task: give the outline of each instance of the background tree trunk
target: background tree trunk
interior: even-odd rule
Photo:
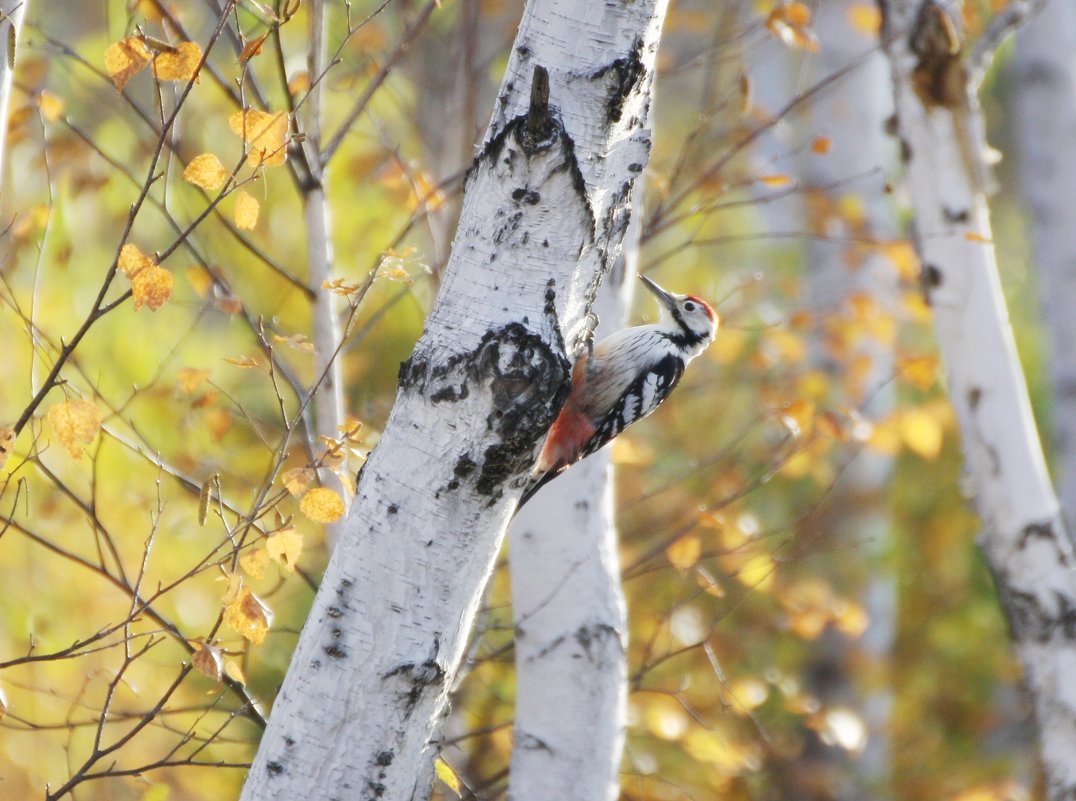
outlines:
[[[513,522],[510,532],[509,555],[515,636],[516,706],[509,792],[513,801],[543,801],[554,798],[615,801],[619,792],[619,773],[626,721],[627,670],[626,653],[627,624],[625,603],[620,583],[619,556],[614,514],[614,471],[609,447],[596,453],[539,491]],[[641,210],[635,202],[624,254],[604,280],[593,309],[601,320],[595,339],[602,339],[625,325],[636,273]]]
[[[1029,229],[1043,299],[1044,319],[1051,347],[1050,368],[1053,382],[1052,407],[1058,486],[1062,508],[1070,522],[1076,514],[1076,313],[1076,217],[1071,209],[1076,176],[1076,88],[1076,7],[1066,0],[1051,0],[1017,32],[1015,60],[1016,86],[1013,92],[1021,187],[1030,214]]]
[[[457,235],[438,300],[411,358],[401,367],[397,399],[379,444],[364,467],[352,512],[325,574],[244,789],[243,798],[331,798],[343,794],[394,800],[427,797],[448,697],[481,593],[536,451],[568,391],[569,357],[603,271],[616,259],[628,220],[632,184],[648,160],[650,138],[644,124],[665,0],[610,6],[559,0],[535,0],[527,5],[487,139],[469,176]],[[539,84],[538,66],[549,70],[548,105]]]
[[[897,302],[896,276],[889,260],[877,250],[862,248],[862,238],[893,239],[896,223],[884,185],[892,163],[884,131],[885,121],[892,113],[892,97],[886,94],[886,63],[882,53],[874,53],[821,93],[810,105],[809,132],[802,126],[802,171],[809,199],[813,193],[819,202],[805,204],[815,215],[802,227],[817,235],[808,240],[806,252],[807,298],[815,320],[839,319],[848,309],[853,294],[868,295],[882,315],[895,315]],[[863,589],[860,599],[871,623],[858,643],[831,628],[825,633],[810,673],[815,680],[810,689],[826,709],[843,705],[861,713],[868,735],[862,751],[851,758],[838,747],[815,741],[814,755],[827,779],[822,797],[835,799],[886,798],[891,766],[889,734],[892,693],[879,676],[890,655],[896,628],[897,587],[893,570],[885,567],[885,555],[891,546],[889,507],[881,502],[892,473],[892,457],[864,448],[833,489],[827,505],[840,512],[829,522],[840,542],[862,549],[867,567],[860,579]],[[852,1],[838,0],[819,9],[815,23],[821,47],[804,79],[811,87],[862,59],[878,43],[851,25]],[[889,388],[894,369],[894,342],[865,337],[860,340],[856,355],[870,359],[870,371],[857,386],[845,385],[848,402],[872,419],[883,419],[892,410],[894,398]],[[842,197],[853,196],[863,215],[855,220],[839,213]],[[828,152],[819,154],[805,144],[813,137],[828,139]],[[817,355],[836,378],[842,369],[825,353]],[[865,658],[873,680],[861,681],[864,670],[847,668],[850,661],[862,667]]]
[[[8,115],[16,55],[17,43],[26,9],[29,0],[0,0],[0,48],[4,49],[0,62],[0,199],[3,194],[3,171],[6,154],[5,142],[8,124]]]
[[[961,56],[953,56],[938,15],[948,13],[937,5],[924,10],[913,0],[884,0],[884,39],[892,65],[898,118],[897,130],[906,162],[925,292],[933,309],[939,345],[947,370],[950,395],[959,423],[977,511],[983,523],[982,545],[1006,611],[1036,717],[1050,798],[1058,801],[1076,796],[1076,698],[1071,677],[1076,674],[1076,628],[1073,624],[1076,603],[1075,556],[1049,480],[1001,290],[983,183],[985,144],[979,103]]]

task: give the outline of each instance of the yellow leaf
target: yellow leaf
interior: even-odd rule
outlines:
[[[237,194],[234,211],[234,219],[236,227],[242,230],[252,230],[256,225],[260,209],[259,202],[251,195],[245,191],[240,190]]]
[[[0,427],[0,469],[2,469],[13,451],[16,439],[15,430],[11,427]]]
[[[925,459],[932,460],[938,456],[942,448],[944,437],[944,425],[937,415],[926,409],[919,408],[907,410],[900,418],[899,427],[901,439],[908,448]]]
[[[268,166],[283,164],[286,159],[286,142],[288,130],[288,116],[285,112],[267,113],[253,109],[249,109],[244,112],[237,112],[229,117],[229,128],[242,138],[249,149],[252,157],[256,162]]]
[[[281,481],[291,496],[298,496],[304,492],[314,479],[315,473],[313,469],[306,467],[300,467],[285,472],[281,477]]]
[[[843,601],[836,604],[833,611],[833,621],[836,628],[851,639],[859,638],[867,629],[869,622],[869,617],[864,607],[860,603]]]
[[[436,777],[451,789],[457,797],[461,797],[461,786],[459,778],[454,770],[442,757],[438,757],[435,763],[435,769]]]
[[[666,555],[670,563],[682,573],[692,568],[698,561],[701,555],[701,541],[696,535],[686,535],[678,539],[666,548]]]
[[[261,547],[245,551],[240,557],[239,562],[240,567],[252,578],[256,580],[262,578],[269,561],[269,556],[265,549]]]
[[[54,433],[72,458],[79,459],[84,452],[83,445],[91,442],[100,429],[104,414],[92,401],[84,399],[74,399],[52,405],[46,416],[48,422]]]
[[[62,99],[48,91],[42,91],[36,98],[37,104],[43,118],[48,122],[55,122],[63,115],[65,106]]]
[[[289,527],[278,531],[269,536],[266,542],[266,552],[269,558],[284,566],[289,571],[294,571],[299,556],[303,546],[303,537],[293,528]]]
[[[272,613],[268,606],[247,588],[241,588],[234,600],[227,604],[224,609],[224,622],[231,628],[255,645],[262,643],[272,623]]]
[[[121,249],[118,260],[118,269],[124,273],[128,278],[133,278],[137,273],[154,264],[152,258],[146,255],[134,244],[125,244]]]
[[[219,441],[231,430],[233,423],[233,418],[231,414],[227,409],[216,407],[208,410],[205,417],[206,425],[213,437],[215,441]]]
[[[767,700],[769,693],[769,686],[761,679],[754,677],[741,677],[731,681],[728,687],[728,691],[733,697],[734,704],[733,711],[739,714],[743,714],[760,706]]]
[[[188,281],[197,295],[201,298],[205,298],[209,293],[213,286],[213,279],[210,273],[203,267],[199,265],[194,265],[186,269],[185,274]]]
[[[148,47],[137,37],[132,36],[112,44],[106,49],[104,58],[106,70],[118,90],[122,91],[129,80],[151,61],[152,54]]]
[[[288,83],[288,91],[294,97],[306,91],[311,86],[308,72],[304,70],[295,74]]]
[[[261,365],[255,357],[247,356],[235,358],[225,356],[224,361],[235,366],[246,369],[259,367]]]
[[[965,241],[988,244],[994,243],[992,239],[977,232],[969,231],[965,233]]]
[[[877,36],[880,32],[882,19],[878,8],[874,3],[858,2],[848,8],[847,15],[849,23],[854,30],[871,37]]]
[[[323,281],[322,288],[326,289],[335,294],[346,296],[353,294],[359,291],[359,287],[353,284],[349,284],[342,278]]]
[[[229,659],[224,661],[224,673],[230,678],[242,685],[246,685],[246,678],[241,666],[235,659]]]
[[[758,176],[756,180],[765,186],[776,188],[786,186],[792,183],[792,179],[788,175],[782,174],[773,174],[769,175]]]
[[[188,41],[181,43],[170,50],[158,53],[153,60],[153,67],[154,73],[158,80],[179,81],[188,81],[196,78],[197,71],[202,59],[202,52],[200,47],[196,42]]]
[[[177,385],[182,393],[189,395],[194,393],[205,380],[211,372],[207,369],[198,369],[187,367],[177,370]]]
[[[936,383],[939,365],[938,357],[932,356],[919,356],[903,359],[898,366],[901,377],[920,390],[925,391],[931,388]]]
[[[207,152],[199,155],[192,159],[183,172],[182,176],[185,181],[206,190],[214,191],[220,188],[228,178],[229,174],[217,156]]]
[[[158,309],[171,297],[173,290],[173,277],[170,271],[156,265],[152,265],[139,271],[132,279],[132,290],[135,310],[139,310],[143,304],[154,311]]]
[[[207,643],[193,642],[196,649],[191,661],[194,668],[204,675],[219,682],[222,676],[223,660],[220,649]]]
[[[313,521],[321,523],[331,523],[341,518],[346,510],[343,501],[337,493],[327,488],[315,488],[308,491],[302,498],[300,502],[300,511]]]

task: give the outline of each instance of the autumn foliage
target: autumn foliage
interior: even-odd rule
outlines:
[[[463,178],[489,111],[519,10],[512,4],[482,1],[479,23],[451,3],[331,4],[330,65],[323,76],[304,73],[306,3],[89,3],[80,25],[34,2],[19,50],[0,232],[0,556],[6,571],[0,642],[0,773],[5,797],[234,798],[328,556],[324,529],[347,514],[359,470],[391,408],[397,374],[438,288]],[[623,570],[630,611],[630,724],[623,776],[624,799],[825,797],[834,772],[852,772],[870,742],[887,742],[886,797],[962,801],[1030,797],[1030,745],[1021,738],[1016,672],[960,491],[954,418],[944,397],[914,250],[900,236],[873,228],[863,196],[888,192],[881,179],[810,187],[801,165],[838,155],[825,127],[802,122],[796,159],[764,153],[759,132],[773,129],[779,110],[756,98],[751,54],[771,46],[807,59],[826,47],[809,4],[757,3],[739,24],[743,52],[700,56],[731,36],[710,3],[678,3],[667,22],[643,232],[642,269],[718,304],[724,329],[667,405],[616,443]],[[501,797],[511,746],[512,626],[506,570],[494,575],[438,772],[435,798]],[[314,174],[305,140],[312,83],[325,82],[326,190],[335,214],[333,277],[315,286],[307,279],[302,207]],[[319,292],[338,302],[348,421],[331,438],[315,434],[312,401],[324,377],[315,368],[310,311]],[[852,289],[828,308],[812,306],[804,243],[826,238]],[[484,43],[466,81],[444,84],[467,24]],[[756,236],[774,199],[800,201],[796,231]],[[869,48],[880,24],[872,3],[850,3],[849,20]],[[884,465],[879,482],[849,481],[865,464]],[[869,263],[885,275],[885,286],[853,281]],[[814,98],[804,91],[785,115],[794,122]],[[865,710],[871,700],[888,708],[879,727]],[[888,632],[883,649],[867,643],[875,631]]]

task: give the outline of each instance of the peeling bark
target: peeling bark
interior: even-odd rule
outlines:
[[[1001,290],[982,177],[984,144],[980,108],[966,69],[951,58],[929,58],[930,48],[953,49],[940,6],[903,0],[884,0],[885,40],[893,70],[898,117],[897,124],[916,221],[917,243],[923,265],[925,293],[933,308],[938,339],[948,376],[950,395],[959,422],[976,508],[984,526],[981,543],[1008,618],[1039,732],[1041,757],[1051,800],[1076,799],[1076,683],[1076,557],[1049,480]],[[925,92],[922,88],[944,86],[945,92]],[[944,75],[925,75],[934,64]],[[950,81],[963,80],[957,89]]]
[[[486,143],[468,177],[459,226],[440,294],[412,356],[401,369],[398,397],[379,444],[360,475],[358,494],[300,639],[243,793],[243,799],[306,798],[414,799],[428,796],[448,697],[485,582],[541,441],[568,392],[570,356],[603,273],[618,254],[628,218],[631,185],[648,158],[650,137],[644,123],[664,1],[586,5],[562,0],[534,0],[528,5]],[[538,76],[548,69],[547,103]]]

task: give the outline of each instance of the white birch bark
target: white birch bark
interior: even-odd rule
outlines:
[[[893,70],[901,148],[906,162],[908,186],[916,217],[917,244],[922,262],[924,290],[933,309],[938,340],[947,371],[950,396],[958,419],[976,508],[983,524],[981,543],[1005,608],[1035,714],[1049,797],[1055,801],[1076,798],[1076,609],[1076,559],[1049,480],[1009,322],[997,270],[988,209],[982,187],[984,141],[980,105],[960,66],[935,48],[913,53],[910,42],[938,41],[927,14],[917,17],[918,4],[912,0],[884,0],[885,39]],[[924,104],[912,81],[919,86],[948,90],[947,104]]]
[[[1076,183],[1076,47],[1076,8],[1070,0],[1048,0],[1038,14],[1030,18],[1016,34],[1014,112],[1018,133],[1017,141],[1021,189],[1029,215],[1029,228],[1043,298],[1044,320],[1051,347],[1050,367],[1053,385],[1052,407],[1058,474],[1057,482],[1062,508],[1070,522],[1076,519],[1076,313],[1076,217],[1072,205],[1072,193]]]
[[[550,800],[615,801],[619,793],[619,774],[626,721],[627,673],[626,648],[627,632],[626,607],[620,583],[619,558],[613,506],[613,466],[608,447],[591,456],[539,491],[513,521],[509,536],[509,560],[515,635],[516,699],[508,797],[513,801],[545,801]],[[596,340],[624,327],[636,274],[641,212],[636,202],[623,256],[603,282],[593,309],[600,319]]]
[[[858,197],[869,230],[854,231],[845,220],[830,218],[823,233],[832,239],[812,238],[807,244],[807,300],[819,320],[836,313],[853,292],[868,292],[885,314],[895,314],[897,287],[892,268],[880,253],[869,254],[853,268],[844,257],[854,245],[849,239],[862,234],[884,240],[895,236],[896,222],[884,185],[893,164],[884,127],[892,112],[892,94],[886,91],[888,78],[885,57],[875,50],[878,41],[854,28],[849,18],[855,0],[834,0],[819,7],[814,26],[821,46],[804,77],[808,87],[864,60],[820,94],[810,105],[810,136],[825,136],[831,144],[825,155],[804,149],[803,172],[810,189],[826,193],[834,204],[846,193]],[[827,788],[836,800],[884,796],[891,769],[889,732],[893,695],[887,686],[872,686],[865,698],[843,665],[855,647],[879,664],[887,660],[896,632],[897,588],[893,573],[874,569],[861,599],[871,624],[857,646],[840,634],[830,635],[830,647],[819,649],[816,672],[828,686],[811,688],[825,706],[843,704],[859,708],[867,730],[867,740],[859,757],[844,762],[840,787]],[[892,471],[892,458],[864,449],[833,490],[838,499],[833,507],[849,510],[837,518],[838,534],[858,542],[870,564],[878,566],[890,546],[887,510],[874,503],[857,502],[855,498],[880,497]],[[858,350],[871,358],[871,370],[863,383],[861,396],[850,399],[857,406],[869,399],[866,416],[880,420],[892,409],[893,395],[888,388],[895,360],[891,344],[863,337]],[[827,746],[823,760],[843,759],[834,746]],[[828,371],[839,376],[840,365],[831,364]]]
[[[573,0],[533,0],[527,5],[485,145],[469,175],[455,242],[439,297],[412,356],[401,368],[397,400],[378,446],[362,470],[357,498],[302,633],[243,792],[243,799],[414,799],[428,796],[447,700],[485,582],[541,440],[567,394],[570,362],[568,355],[603,270],[615,260],[627,223],[629,191],[649,156],[650,133],[643,127],[665,0],[619,4],[578,3]],[[527,101],[537,67],[549,69],[549,103]]]
[[[318,80],[326,66],[326,10],[324,0],[311,0],[309,7],[308,73],[313,84],[306,102],[305,148],[311,172],[308,182],[303,188],[304,217],[307,237],[308,283],[315,297],[312,310],[312,343],[314,347],[315,381],[321,381],[314,402],[315,430],[319,436],[334,439],[340,435],[339,427],[343,422],[343,401],[341,365],[336,352],[340,342],[340,329],[334,295],[322,286],[331,276],[334,260],[332,237],[331,210],[326,193],[327,166],[323,165],[321,152],[323,80]],[[335,542],[335,532],[330,531],[329,541]]]
[[[3,191],[3,170],[6,157],[6,141],[7,123],[15,64],[17,43],[27,5],[30,0],[0,0],[0,47],[2,51],[0,58],[0,197]]]

